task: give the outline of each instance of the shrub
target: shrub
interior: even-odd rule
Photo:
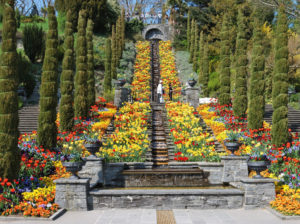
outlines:
[[[25,52],[27,56],[28,56],[32,63],[34,63],[39,56],[40,58],[43,54],[43,51],[45,43],[45,39],[43,29],[35,24],[31,25],[25,25],[23,32],[23,43]]]
[[[220,87],[219,74],[218,72],[214,72],[209,75],[208,89],[210,97],[211,96],[215,96],[217,91],[218,91]]]

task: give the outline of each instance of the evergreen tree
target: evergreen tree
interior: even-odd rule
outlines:
[[[47,35],[45,56],[42,71],[42,75],[40,91],[40,103],[39,101],[40,111],[38,121],[38,143],[44,147],[50,149],[56,147],[57,136],[56,115],[57,100],[58,82],[57,83],[58,75],[58,39],[57,22],[54,8],[51,6],[49,6],[48,11],[48,17],[49,29]]]
[[[120,51],[122,51],[121,42],[122,41],[121,36],[121,28],[120,24],[121,20],[120,17],[119,17],[116,24],[116,30],[115,34],[116,38],[116,42],[117,58],[117,65],[116,63],[117,67],[119,63],[119,60],[121,57],[122,52]]]
[[[209,53],[208,44],[207,42],[204,46],[203,54],[203,58],[202,69],[203,70],[202,74],[202,78],[201,82],[202,86],[202,92],[204,96],[204,97],[208,97],[209,93],[208,91],[209,73]]]
[[[122,42],[121,40],[122,46],[122,53],[125,47],[125,31],[126,27],[125,18],[126,20],[125,15],[125,10],[126,9],[122,8],[122,11],[121,16],[122,14],[121,21],[121,26],[122,28],[121,33],[122,31],[121,36]]]
[[[195,38],[195,22],[193,18],[191,25],[191,36],[190,43],[191,41],[190,48],[190,54],[189,63],[192,63],[193,61],[194,44],[195,40],[194,42]]]
[[[195,37],[194,44],[193,59],[193,69],[196,73],[197,70],[197,66],[198,68],[197,64],[198,52],[198,38],[199,36],[197,23],[195,23],[195,35],[194,33]]]
[[[191,37],[190,33],[191,35],[191,12],[189,9],[188,13],[187,22],[187,46],[189,52],[190,49],[190,45],[191,45],[190,43]]]
[[[78,34],[77,32],[76,54],[76,64],[75,87],[75,97],[74,101],[75,111],[75,116],[78,117],[83,117],[81,118],[87,117],[88,113],[87,88],[87,50],[86,31],[87,21],[86,16],[86,12],[82,10],[79,14],[78,27],[77,26]]]
[[[230,60],[230,56],[231,52],[230,49],[229,32],[230,18],[226,12],[223,17],[222,29],[220,34],[221,38],[221,52],[220,57],[221,61],[220,68],[220,81],[221,85],[220,90],[219,103],[222,105],[228,105],[231,103],[230,88],[230,64],[231,64]]]
[[[111,49],[112,54],[111,65],[111,77],[112,79],[116,79],[117,77],[117,73],[116,69],[117,63],[117,57],[116,40],[116,32],[114,24],[112,27],[112,32]]]
[[[87,43],[87,76],[88,74],[87,82],[88,92],[87,96],[88,108],[89,108],[95,104],[95,82],[94,63],[94,57],[93,38],[93,29],[94,25],[92,20],[90,19],[89,18],[87,25],[87,31],[86,35]]]
[[[272,97],[273,105],[274,112],[272,118],[272,143],[279,147],[287,141],[289,136],[288,129],[288,73],[289,69],[288,58],[289,54],[288,49],[288,25],[284,5],[279,8],[278,16],[276,33],[275,48],[275,65],[273,79]]]
[[[0,176],[12,180],[18,177],[20,166],[20,150],[18,147],[18,139],[19,135],[18,128],[18,116],[17,75],[17,69],[15,64],[17,60],[16,43],[16,24],[14,8],[14,1],[6,1],[7,4],[3,5],[3,15],[2,42],[1,46],[2,52],[0,58],[0,134]]]
[[[236,45],[236,67],[235,90],[235,97],[233,103],[233,108],[234,114],[236,117],[243,118],[246,116],[246,112],[248,104],[247,97],[247,68],[248,64],[247,53],[247,45],[248,45],[246,29],[246,19],[243,10],[242,6],[238,11],[238,31]]]
[[[111,83],[112,79],[111,74],[111,62],[112,58],[111,49],[111,40],[108,38],[107,37],[106,44],[106,49],[105,53],[106,57],[105,66],[105,70],[104,87],[104,92],[108,92],[111,91],[112,88]]]
[[[265,92],[265,83],[264,78],[265,74],[264,69],[265,71],[265,60],[263,43],[264,41],[264,36],[262,30],[262,22],[259,16],[258,8],[256,8],[254,14],[254,26],[253,43],[252,56],[251,69],[249,97],[249,101],[248,124],[248,128],[253,129],[258,129],[263,127],[263,121],[265,106],[265,100],[264,96]]]
[[[65,26],[65,49],[64,56],[62,64],[62,71],[60,85],[61,94],[60,109],[60,129],[63,131],[71,131],[73,127],[74,123],[74,112],[73,105],[74,99],[73,95],[74,83],[74,64],[75,66],[74,57],[74,38],[72,26],[72,12],[68,10]]]
[[[198,66],[198,71],[199,83],[202,83],[203,69],[203,57],[204,51],[203,53],[204,49],[204,36],[203,31],[201,31],[199,41],[199,45],[198,50],[199,48],[198,57],[198,64],[197,68]]]

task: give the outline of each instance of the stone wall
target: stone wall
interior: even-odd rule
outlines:
[[[248,167],[247,162],[248,156],[235,156],[229,155],[231,156],[225,156],[221,157],[221,160],[224,165],[222,180],[222,182],[227,183],[234,182],[238,182],[243,178],[249,177],[248,176]]]

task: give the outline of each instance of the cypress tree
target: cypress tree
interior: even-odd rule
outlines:
[[[121,17],[119,17],[116,24],[116,30],[115,34],[116,38],[116,43],[117,57],[117,61],[116,65],[118,66],[119,62],[118,64],[120,57],[121,59],[121,41],[122,41],[121,37],[121,33],[120,20],[121,22],[120,18]]]
[[[16,24],[14,8],[14,1],[6,1],[7,4],[3,5],[4,14],[3,15],[2,43],[1,47],[2,51],[0,58],[0,134],[0,176],[12,180],[18,177],[20,166],[20,151],[18,147],[18,139],[19,135],[18,128],[18,114],[17,77],[16,60],[17,62],[16,41]]]
[[[204,46],[203,55],[202,71],[202,81],[201,79],[202,86],[202,92],[204,96],[204,97],[208,97],[209,93],[208,92],[209,72],[209,51],[207,42]]]
[[[90,19],[89,18],[87,25],[87,31],[86,35],[87,43],[87,76],[88,74],[87,83],[88,91],[87,95],[88,107],[89,108],[95,104],[95,82],[94,63],[94,57],[93,38],[93,29],[94,25],[92,20]]]
[[[75,87],[75,97],[74,101],[75,111],[75,116],[78,117],[83,117],[81,118],[87,117],[88,113],[87,89],[87,52],[86,29],[87,24],[86,17],[86,12],[82,10],[81,10],[79,14],[78,27],[77,26],[78,34],[77,32],[76,54],[76,64]]]
[[[189,63],[192,63],[193,62],[194,44],[195,40],[194,42],[195,38],[195,22],[193,18],[191,25],[191,35],[190,33],[191,37],[190,42],[191,42],[190,46],[190,50],[189,50],[190,52]]]
[[[117,63],[117,57],[116,40],[116,34],[115,27],[113,24],[112,28],[112,32],[111,49],[112,54],[111,61],[111,77],[112,79],[116,79],[117,77],[117,73],[116,69]]]
[[[122,29],[121,32],[121,36],[122,42],[121,40],[122,46],[122,53],[125,47],[125,30],[126,26],[125,19],[125,10],[126,9],[122,8],[122,11],[121,16],[122,14],[121,21],[121,25]]]
[[[198,32],[198,27],[196,22],[195,24],[195,35],[194,33],[195,37],[194,44],[193,59],[193,69],[196,73],[197,69],[198,65],[197,67],[198,50],[198,43],[199,45],[198,40],[199,35]]]
[[[230,63],[231,65],[230,58],[230,52],[231,54],[230,47],[229,34],[230,18],[229,16],[226,12],[223,17],[222,27],[220,35],[221,37],[221,50],[220,57],[221,61],[220,68],[220,81],[221,85],[220,90],[219,103],[222,105],[228,105],[231,103],[230,88]]]
[[[288,49],[288,27],[287,18],[283,4],[279,9],[278,16],[277,26],[276,30],[275,51],[275,65],[273,79],[272,97],[273,105],[274,112],[272,118],[272,143],[279,147],[287,141],[289,136],[288,131],[288,73],[289,69],[288,58],[289,54]]]
[[[263,43],[264,41],[264,36],[262,30],[262,22],[259,17],[259,12],[257,7],[254,14],[254,26],[253,41],[252,60],[251,65],[250,88],[249,101],[248,124],[248,128],[253,129],[258,129],[263,127],[263,121],[265,105],[265,100],[264,96],[265,92],[265,83],[264,78],[265,74],[264,69],[265,71],[265,60]]]
[[[75,63],[74,58],[74,40],[72,20],[72,13],[69,9],[67,16],[65,26],[65,51],[63,60],[62,65],[62,71],[60,85],[61,94],[60,109],[60,129],[63,131],[71,131],[73,127],[74,121],[74,114],[73,103],[74,99],[73,95],[74,83],[74,67]]]
[[[190,48],[191,42],[190,44],[191,34],[190,36],[191,32],[191,12],[189,9],[188,13],[187,24],[187,47],[189,52]]]
[[[112,86],[111,85],[112,78],[111,75],[111,61],[112,57],[111,50],[111,40],[108,38],[107,37],[106,44],[106,49],[105,53],[106,57],[105,66],[105,70],[104,87],[104,92],[108,92],[111,91]]]
[[[201,31],[199,40],[199,44],[198,61],[198,71],[199,83],[202,83],[203,69],[203,58],[204,42],[204,36],[203,31]]]
[[[235,90],[235,97],[233,103],[233,108],[234,114],[236,117],[243,118],[246,116],[246,112],[248,104],[247,97],[247,68],[248,64],[247,53],[247,45],[248,43],[246,35],[247,35],[246,30],[246,21],[245,16],[243,11],[243,7],[238,10],[238,31],[236,45],[236,67]]]
[[[57,69],[58,65],[58,39],[57,22],[54,7],[49,6],[48,11],[48,17],[49,29],[47,35],[45,56],[42,71],[42,77],[40,91],[40,102],[39,100],[40,111],[38,121],[38,143],[46,148],[51,149],[56,147],[57,135],[56,117],[57,97],[58,85],[57,81],[58,77],[58,73]]]

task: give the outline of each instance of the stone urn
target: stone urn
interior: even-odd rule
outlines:
[[[188,80],[188,83],[190,87],[194,87],[196,85],[197,81],[195,79],[192,79]]]
[[[120,88],[124,86],[126,82],[126,80],[124,79],[118,79],[116,82],[116,86]]]
[[[265,170],[267,169],[270,164],[270,161],[263,160],[261,161],[248,161],[248,169],[250,170],[254,170],[256,173],[256,175],[252,177],[258,179],[260,178],[263,178],[260,173]]]
[[[71,172],[72,174],[73,175],[69,178],[75,179],[79,179],[79,178],[76,173],[81,170],[83,164],[80,160],[80,162],[63,162],[62,164],[66,169],[67,172]]]
[[[238,142],[232,142],[224,141],[224,144],[229,151],[231,151],[232,154],[230,155],[234,155],[234,152],[238,150],[240,146],[240,143]]]
[[[91,155],[90,154],[89,158],[96,158],[95,154],[99,149],[102,145],[102,143],[100,142],[97,142],[93,143],[86,143],[84,146],[89,153],[90,151]]]

